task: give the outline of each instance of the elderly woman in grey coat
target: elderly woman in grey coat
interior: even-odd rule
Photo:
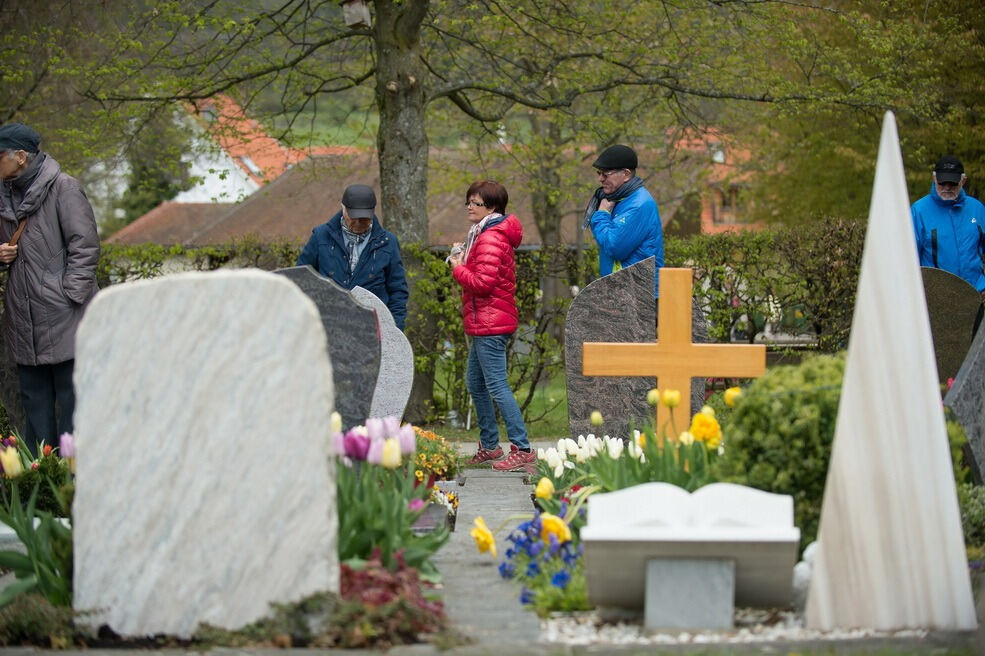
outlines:
[[[5,296],[4,337],[9,353],[16,365],[26,419],[25,442],[36,454],[39,443],[55,444],[62,433],[71,432],[75,400],[72,379],[75,333],[87,304],[97,291],[95,272],[100,250],[98,234],[91,205],[76,179],[62,172],[58,163],[39,149],[41,137],[27,125],[14,123],[0,126],[0,241],[0,263],[9,267]]]

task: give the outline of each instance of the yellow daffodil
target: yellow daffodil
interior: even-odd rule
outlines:
[[[18,450],[14,447],[5,447],[0,453],[0,463],[2,463],[4,474],[9,478],[15,478],[24,472],[23,465]]]
[[[477,517],[474,521],[474,525],[470,532],[480,553],[489,552],[494,559],[497,554],[495,540],[491,531],[489,530],[482,517]]]
[[[722,436],[721,428],[718,422],[713,416],[703,413],[697,413],[693,418],[689,430],[695,439],[704,442],[708,449],[716,449],[721,444]]]
[[[388,438],[383,442],[382,453],[380,464],[384,467],[390,469],[394,469],[401,466],[401,448],[398,439],[394,438]]]
[[[742,389],[736,386],[726,389],[724,393],[724,400],[727,406],[734,407],[742,395]]]
[[[677,407],[681,401],[681,393],[677,390],[670,390],[668,389],[663,392],[661,399],[662,403],[667,407],[672,408]]]
[[[601,413],[597,410],[591,412],[590,417],[590,422],[592,425],[597,427],[602,425],[603,421],[603,417]]]
[[[653,388],[647,393],[646,400],[648,404],[655,407],[659,404],[660,400],[660,394],[658,388]]]
[[[547,477],[542,477],[538,483],[535,490],[535,497],[543,499],[552,499],[555,492],[555,487],[551,479]]]
[[[543,513],[540,517],[542,526],[541,533],[541,537],[545,543],[549,543],[549,537],[551,534],[555,535],[559,543],[563,543],[572,540],[572,534],[570,529],[563,519],[555,515],[547,513]]]
[[[646,434],[641,432],[637,430],[634,430],[635,440],[636,444],[641,448],[645,448],[646,444]]]

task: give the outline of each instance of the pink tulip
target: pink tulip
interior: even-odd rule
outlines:
[[[393,416],[383,417],[384,432],[387,437],[396,437],[400,428],[399,420]]]
[[[344,435],[340,432],[335,432],[331,437],[331,453],[338,456],[345,455],[345,450]]]
[[[416,448],[416,437],[412,424],[405,424],[399,428],[398,437],[402,454],[411,454],[415,452]]]
[[[365,425],[367,433],[371,440],[379,440],[383,439],[387,436],[384,432],[384,423],[382,419],[376,418],[370,418],[366,420]]]
[[[62,458],[74,458],[76,454],[73,434],[67,432],[60,435],[60,447],[59,452]]]
[[[415,498],[408,502],[408,511],[416,512],[424,508],[425,504],[423,500],[419,498]]]
[[[371,439],[366,456],[366,462],[377,465],[381,464],[383,459],[383,451],[384,439]]]

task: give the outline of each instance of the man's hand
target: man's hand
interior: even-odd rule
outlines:
[[[448,261],[451,267],[453,268],[460,265],[462,262],[462,254],[459,253],[453,256],[450,256]]]
[[[9,243],[0,244],[0,263],[10,264],[17,258],[18,246],[10,246]]]
[[[599,206],[599,210],[606,211],[611,213],[611,212],[615,205],[614,201],[607,199],[601,199]]]

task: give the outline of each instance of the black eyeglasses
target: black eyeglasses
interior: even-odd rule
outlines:
[[[480,202],[470,200],[465,202],[465,207],[486,207],[486,203]]]

